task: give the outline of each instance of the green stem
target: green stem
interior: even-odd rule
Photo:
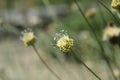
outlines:
[[[107,12],[110,12],[114,19],[120,24],[119,20],[117,18],[111,11],[101,0],[96,0],[107,10],[109,11]]]
[[[32,45],[32,46],[36,53],[39,58],[46,67],[58,80],[62,80],[50,67],[48,65],[40,55],[35,45]]]
[[[94,16],[92,19],[93,26],[96,26],[94,28],[95,30],[94,31],[98,29],[99,31],[94,32],[97,34],[99,32],[100,35],[100,31],[101,29],[98,23],[97,22],[96,18]]]
[[[114,73],[111,65],[109,60],[106,58],[105,59],[107,64],[112,74],[114,79],[117,80],[117,79]]]
[[[97,3],[99,2],[96,2],[99,10],[100,15],[104,24],[105,25],[106,25],[106,21],[101,8],[99,4]]]
[[[74,57],[84,65],[84,67],[86,67],[95,77],[99,80],[103,80],[94,72],[82,61],[76,54],[76,52],[75,54],[73,50],[71,50]]]
[[[108,67],[110,70],[115,80],[117,80],[117,77],[116,79],[114,72],[113,74],[112,65],[111,67],[110,62],[105,53],[103,46],[96,33],[95,32],[94,28],[93,27],[89,22],[87,18],[86,18],[84,14],[77,1],[78,0],[74,0],[74,1],[78,7],[79,10],[82,15],[90,28],[90,29],[92,32],[101,50],[101,53],[108,66]]]
[[[118,64],[117,63],[116,54],[115,56],[116,52],[115,54],[115,49],[112,45],[112,52],[113,50],[112,56],[113,62],[117,69],[119,69],[119,73],[120,72],[120,68]]]

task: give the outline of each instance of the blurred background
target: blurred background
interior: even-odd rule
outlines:
[[[60,32],[61,30],[65,30],[70,37],[74,39],[74,45],[73,49],[84,62],[96,73],[104,80],[113,80],[112,74],[110,72],[101,54],[101,50],[93,34],[81,13],[80,13],[78,8],[74,1],[75,0],[0,0],[0,80],[57,80],[57,79],[44,65],[39,59],[32,47],[28,47],[24,46],[23,42],[20,40],[21,32],[26,29],[29,28],[34,32],[37,37],[37,41],[36,45],[39,52],[51,69],[63,80],[97,80],[80,62],[69,53],[62,53],[57,47],[56,49],[54,38],[56,36],[55,34]],[[94,0],[78,0],[78,3],[84,14],[94,28],[95,32],[100,40],[102,41],[102,37],[104,28],[107,26],[107,22],[111,20],[113,20],[118,26],[118,24],[114,19],[112,15],[99,3]],[[118,78],[120,78],[120,74],[118,70],[114,65],[113,55],[115,57],[118,65],[120,65],[120,61],[119,63],[120,57],[120,51],[118,46],[117,46],[114,51],[112,45],[108,42],[103,42],[100,44],[103,44],[107,56],[111,62],[112,63],[115,74]],[[102,0],[102,1],[111,11],[110,3],[111,5],[111,0]]]

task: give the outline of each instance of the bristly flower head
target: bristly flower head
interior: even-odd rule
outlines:
[[[112,8],[119,10],[120,10],[120,0],[112,0],[111,7],[112,5]]]
[[[59,32],[58,34],[57,32],[55,39],[53,40],[56,40],[56,46],[63,52],[69,52],[73,46],[73,39],[72,38],[68,38],[70,37],[65,33],[64,35],[62,32],[65,32],[64,31],[63,29],[60,34]]]
[[[113,22],[109,22],[107,28],[104,30],[103,35],[103,40],[106,41],[104,40],[111,41],[109,42],[113,44],[113,45],[117,44],[120,45],[119,41],[120,39],[120,28],[116,26]]]
[[[118,28],[111,20],[108,24],[107,28],[104,30],[103,36],[103,40],[108,40],[113,37],[115,36],[119,36],[120,34],[120,28]]]
[[[24,30],[22,33],[22,35],[21,39],[24,43],[26,46],[30,46],[35,44],[36,40],[36,38],[33,32],[29,29],[28,30]]]
[[[103,40],[107,40],[115,36],[119,36],[120,34],[120,28],[119,28],[115,26],[113,27],[108,27],[104,30],[103,39]]]

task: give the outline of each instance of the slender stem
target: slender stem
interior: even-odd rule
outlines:
[[[119,20],[117,18],[111,11],[101,0],[96,0],[105,8],[107,9],[105,10],[108,10],[116,21],[120,24]]]
[[[97,27],[98,25],[96,18],[94,17],[92,18],[92,22],[95,27],[94,28],[99,30],[101,30],[100,26],[99,27]],[[96,32],[98,32],[97,30]],[[95,31],[95,30],[94,31]],[[97,34],[97,33],[96,34]]]
[[[78,3],[77,0],[74,0],[74,1],[78,7],[80,12],[84,18],[86,22],[90,28],[90,29],[94,36],[100,47],[104,55],[104,52],[105,54],[104,49],[102,45],[101,42],[98,37],[96,33],[95,32],[94,28],[93,27],[85,16],[81,8],[80,8]]]
[[[105,57],[106,61],[106,62],[112,74],[114,79],[117,80],[117,79],[114,73],[111,65],[109,60],[106,58]]]
[[[62,80],[50,67],[48,65],[40,55],[35,45],[32,45],[32,46],[36,53],[39,58],[46,67],[58,80]]]
[[[76,52],[75,54],[73,50],[70,51],[72,51],[72,55],[79,61],[85,66],[83,67],[86,67],[95,77],[99,80],[103,80],[94,72],[82,61],[76,54]]]
[[[106,22],[106,21],[101,8],[99,4],[97,3],[99,2],[96,2],[99,10],[100,15],[105,26]]]
[[[87,19],[84,14],[77,1],[78,0],[73,0],[76,4],[80,12],[84,18],[90,28],[91,31],[94,32],[94,29]],[[93,35],[98,36],[96,34]]]
[[[110,70],[115,80],[117,80],[114,73],[113,74],[112,65],[111,67],[110,62],[108,58],[105,53],[104,48],[96,33],[95,32],[94,28],[93,27],[89,22],[87,18],[86,18],[84,14],[77,1],[78,0],[74,0],[74,1],[78,7],[79,10],[82,15],[90,28],[93,33],[94,36],[101,50],[101,53],[108,66],[108,67]]]
[[[112,56],[113,62],[117,69],[118,67],[120,73],[120,68],[118,64],[117,63],[116,54],[115,56],[116,52],[115,54],[115,49],[112,45],[112,52],[113,50]]]

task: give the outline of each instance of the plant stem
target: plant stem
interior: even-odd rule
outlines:
[[[100,24],[98,24],[96,18],[94,16],[92,19],[93,26],[96,26],[93,28],[97,30],[97,29],[100,30],[95,32],[96,34],[98,34],[96,33],[100,34],[101,27],[99,26],[100,27],[96,27]],[[94,31],[95,31],[96,30],[94,30]],[[100,33],[98,33],[98,32],[99,32]]]
[[[40,55],[35,45],[32,45],[32,46],[35,51],[35,52],[39,58],[46,67],[58,80],[62,80],[50,67],[48,65]]]
[[[112,74],[114,79],[117,80],[117,79],[114,73],[111,65],[109,59],[108,61],[107,56],[105,59],[108,66]]]
[[[77,1],[78,0],[74,0],[74,1],[78,7],[79,10],[82,15],[90,28],[90,29],[92,32],[101,50],[101,53],[108,66],[108,67],[110,70],[115,80],[117,80],[117,77],[116,79],[114,72],[113,74],[112,65],[111,67],[110,62],[108,58],[105,53],[103,46],[96,33],[95,32],[94,28],[93,27],[89,22],[87,18],[86,18],[84,14]]]
[[[120,24],[119,20],[117,18],[110,10],[101,0],[97,0],[105,9],[106,7],[106,11],[107,9],[109,13],[110,12],[114,19]]]
[[[103,80],[94,72],[82,61],[76,54],[76,52],[75,54],[73,50],[71,50],[74,57],[84,65],[84,67],[86,67],[95,77],[99,80]]]
[[[119,71],[120,73],[120,68],[117,62],[116,56],[115,53],[116,55],[115,51],[115,47],[112,46],[112,52],[113,50],[112,56],[113,62],[117,69],[118,67]]]
[[[101,8],[98,2],[95,3],[97,4],[99,11],[100,15],[104,24],[105,25],[106,25],[106,21]]]

